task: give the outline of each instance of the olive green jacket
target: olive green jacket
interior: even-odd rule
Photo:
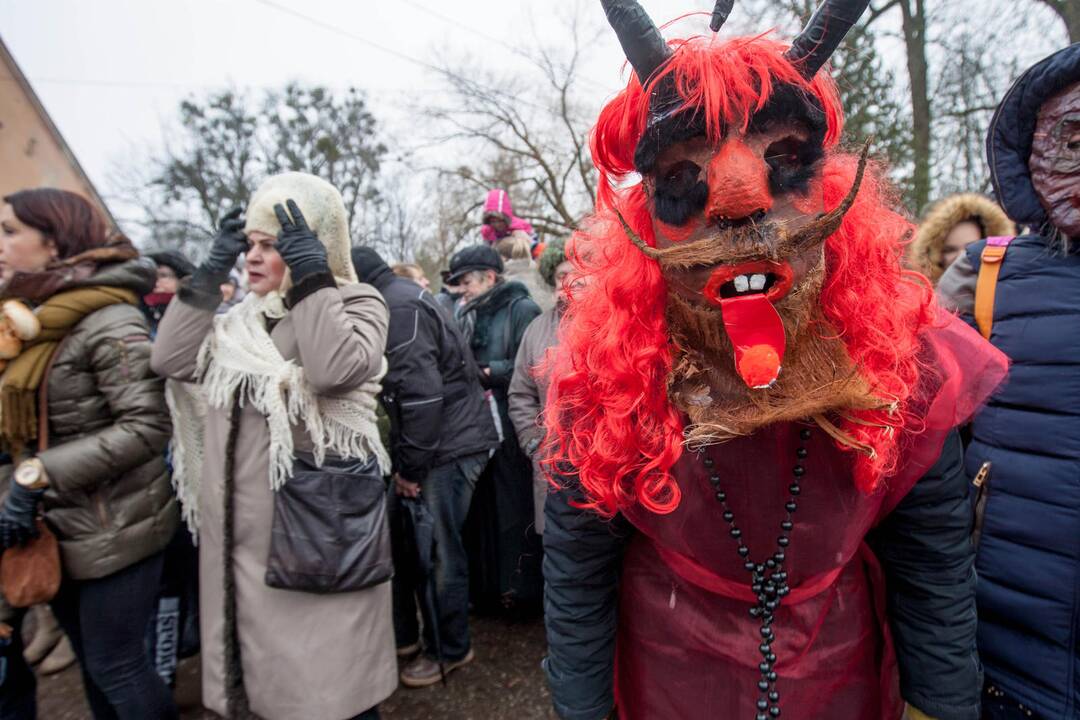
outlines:
[[[138,306],[119,304],[102,308],[84,317],[60,343],[42,384],[47,394],[49,445],[38,453],[50,482],[44,497],[45,520],[59,539],[64,576],[75,579],[101,578],[116,572],[163,549],[178,527],[179,516],[164,455],[172,430],[164,395],[164,381],[150,370],[151,344],[146,321]],[[62,287],[105,285],[132,289],[141,296],[154,286],[155,266],[148,258],[103,265],[95,274]],[[6,485],[11,473],[9,465],[2,474]]]

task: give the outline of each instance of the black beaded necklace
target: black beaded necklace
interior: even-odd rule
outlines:
[[[737,543],[736,550],[750,576],[751,591],[757,596],[757,604],[749,610],[750,617],[760,620],[760,635],[762,639],[759,649],[763,658],[759,666],[761,677],[757,685],[761,693],[757,702],[755,720],[767,720],[781,716],[779,692],[776,687],[777,675],[774,668],[777,658],[772,648],[776,636],[772,626],[776,611],[784,598],[789,594],[788,573],[783,569],[793,524],[792,518],[797,508],[797,499],[801,492],[800,482],[805,472],[804,462],[808,455],[805,443],[811,436],[810,429],[801,429],[800,434],[801,443],[796,452],[797,462],[793,468],[793,481],[788,487],[790,495],[785,505],[786,514],[781,524],[781,533],[777,539],[777,550],[761,564],[752,560],[750,549],[744,542],[741,531],[736,524],[734,514],[727,505],[727,493],[721,487],[722,478],[713,470],[715,462],[704,454],[704,449],[697,451],[702,463],[710,473],[709,480],[714,489],[715,498],[723,507],[722,517],[730,526],[729,534]]]

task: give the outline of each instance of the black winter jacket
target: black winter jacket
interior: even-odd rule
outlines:
[[[389,364],[380,399],[391,421],[390,448],[394,471],[410,482],[419,482],[425,478],[430,469],[461,457],[488,451],[498,445],[498,436],[490,409],[478,380],[478,370],[459,330],[438,305],[432,295],[411,280],[394,275],[386,264],[373,269],[365,268],[362,280],[374,286],[384,298],[390,314],[386,356]]]
[[[955,432],[947,438],[939,460],[867,540],[880,560],[886,575],[889,619],[894,636],[903,698],[939,720],[976,720],[979,716],[980,673],[975,647],[976,620],[974,590],[973,552],[970,541],[972,520],[960,439]],[[557,714],[565,720],[602,720],[612,710],[619,571],[623,549],[634,528],[620,515],[609,521],[570,505],[582,499],[580,488],[569,487],[549,495],[545,507],[546,524],[544,538],[545,617],[550,655],[544,661]]]

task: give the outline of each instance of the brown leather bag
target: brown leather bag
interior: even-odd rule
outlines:
[[[7,602],[14,608],[24,608],[50,601],[57,594],[61,581],[61,571],[59,549],[57,538],[39,517],[36,522],[40,534],[22,547],[15,546],[7,549],[0,558],[0,587]]]
[[[50,601],[57,594],[61,581],[61,570],[58,540],[40,516],[35,523],[40,534],[22,547],[10,547],[0,557],[0,591],[11,606],[18,608],[28,607]],[[48,382],[59,350],[66,342],[69,336],[65,336],[60,342],[48,361],[38,390],[38,451],[47,449],[49,445],[48,422]]]

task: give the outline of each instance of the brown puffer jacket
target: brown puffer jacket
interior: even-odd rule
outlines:
[[[149,370],[151,347],[146,320],[137,306],[118,304],[102,308],[84,317],[60,343],[44,384],[47,393],[50,447],[38,453],[51,483],[44,497],[45,518],[59,538],[64,575],[76,579],[100,578],[116,572],[163,549],[179,525],[179,515],[163,453],[171,434],[171,424],[164,397],[164,381]],[[61,289],[83,286],[103,285],[133,289],[140,297],[154,287],[156,265],[147,258],[102,265],[92,276],[65,283]]]

